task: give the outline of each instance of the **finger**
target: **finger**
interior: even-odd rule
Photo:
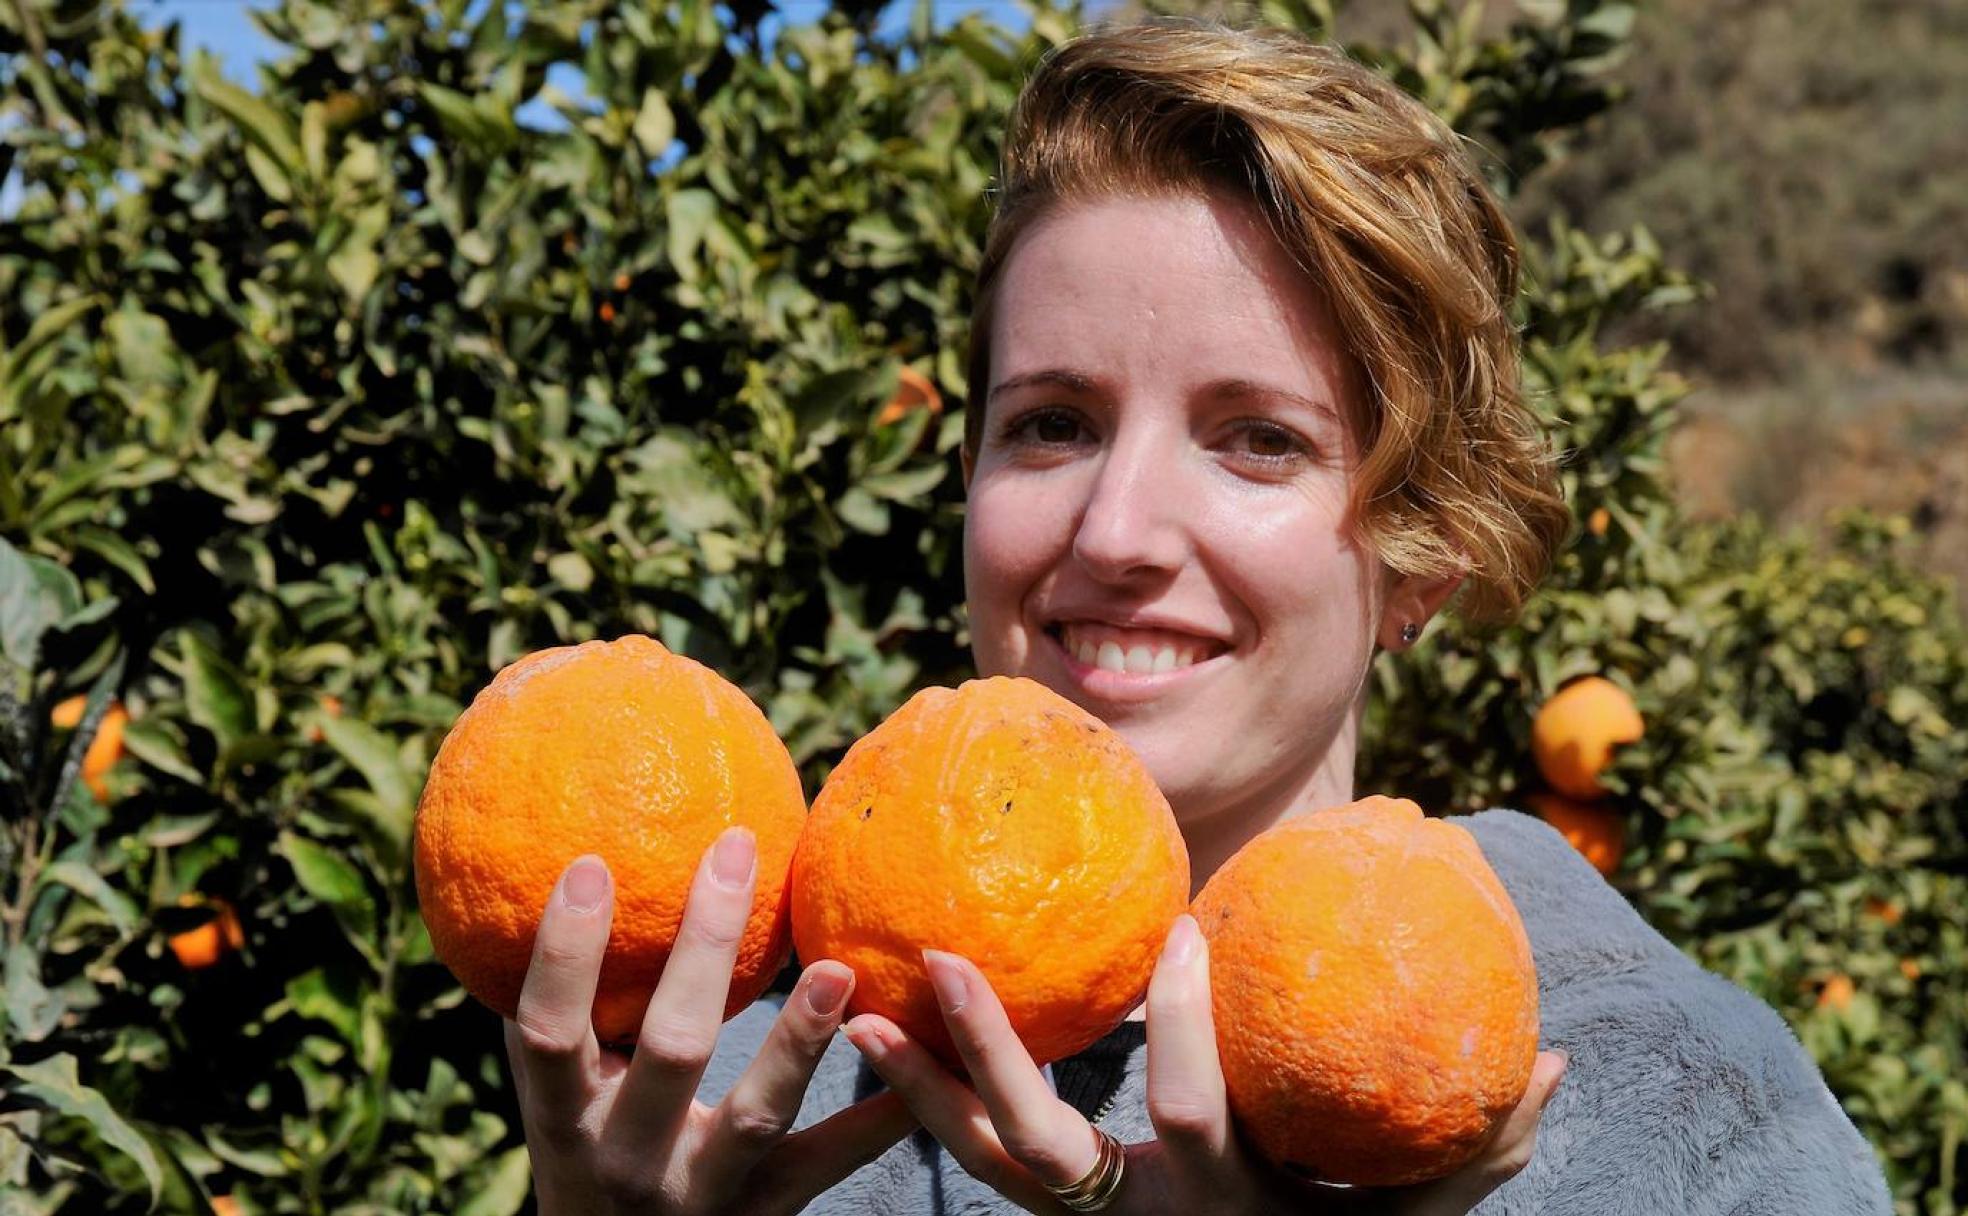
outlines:
[[[593,1001],[613,914],[613,890],[606,864],[597,856],[585,855],[569,865],[548,900],[536,933],[532,955],[522,986],[509,1045],[516,1041],[516,1070],[524,1074],[530,1100],[555,1123],[561,1113],[578,1111],[587,1101],[587,1078],[600,1053],[592,1027]]]
[[[751,910],[756,874],[755,838],[747,828],[730,828],[720,835],[699,863],[674,945],[648,1007],[611,1118],[611,1132],[635,1143],[662,1143],[687,1114],[704,1069],[717,1043],[736,954]]]
[[[866,1099],[784,1139],[769,1155],[770,1167],[753,1171],[749,1178],[753,1188],[736,1210],[778,1213],[800,1212],[816,1197],[880,1156],[920,1125],[901,1096],[891,1090]]]
[[[525,1073],[525,1053],[518,1024],[512,1019],[506,1017],[503,1021],[503,1037],[512,1074],[516,1103],[523,1112],[528,1106],[530,1092]]]
[[[1568,1066],[1568,1056],[1561,1051],[1540,1051],[1525,1095],[1506,1118],[1495,1140],[1482,1156],[1499,1175],[1499,1183],[1518,1172],[1529,1163],[1542,1113],[1554,1095]]]
[[[1099,1159],[1099,1142],[1086,1118],[1055,1096],[1016,1033],[986,977],[969,961],[954,954],[924,949],[923,958],[947,1026],[1004,1151],[1043,1182],[1064,1186],[1085,1175]]]
[[[923,1125],[973,1177],[1031,1211],[1060,1212],[1064,1211],[1030,1172],[1011,1159],[998,1139],[982,1100],[922,1047],[884,1017],[865,1013],[849,1021],[842,1030],[887,1085],[900,1096]]]
[[[715,1111],[708,1138],[706,1178],[713,1195],[736,1191],[747,1173],[785,1136],[798,1114],[813,1071],[833,1038],[853,985],[853,974],[843,963],[823,959],[806,968],[752,1062]]]
[[[1147,994],[1147,1103],[1150,1119],[1174,1169],[1191,1171],[1204,1179],[1231,1177],[1239,1153],[1231,1129],[1226,1093],[1215,1037],[1209,982],[1207,945],[1193,917],[1183,914],[1173,924],[1152,977]]]
[[[1536,1060],[1530,1082],[1523,1097],[1506,1118],[1496,1137],[1480,1158],[1492,1173],[1498,1174],[1498,1184],[1518,1172],[1529,1163],[1542,1113],[1553,1095],[1568,1065],[1568,1058],[1563,1052],[1540,1051]]]

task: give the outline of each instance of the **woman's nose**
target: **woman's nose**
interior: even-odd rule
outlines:
[[[1091,482],[1073,545],[1074,556],[1094,577],[1106,582],[1121,582],[1174,571],[1184,562],[1188,549],[1184,520],[1189,507],[1178,461],[1149,443],[1110,446]]]

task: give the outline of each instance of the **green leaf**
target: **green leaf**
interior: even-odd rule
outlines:
[[[112,340],[120,373],[125,379],[137,384],[175,384],[179,378],[176,350],[168,326],[161,317],[127,305],[105,317],[104,326]]]
[[[131,898],[111,887],[102,875],[76,861],[65,860],[52,863],[41,875],[41,884],[60,883],[103,908],[120,933],[126,938],[134,932],[141,916],[139,908]]]
[[[21,941],[11,947],[5,956],[4,1007],[8,1038],[29,1042],[40,1042],[53,1032],[66,1008],[59,994],[48,989],[42,981],[39,956],[29,942]]]
[[[337,906],[368,902],[369,893],[359,871],[335,852],[314,841],[290,832],[283,832],[279,839],[280,852],[288,859],[302,888],[322,902]]]
[[[182,635],[181,652],[185,666],[186,701],[189,714],[194,722],[212,732],[223,749],[228,749],[254,730],[254,705],[243,679],[234,667],[197,633],[187,631]]]
[[[0,348],[0,419],[7,418],[27,387],[23,379],[35,357],[72,330],[83,314],[103,302],[98,295],[84,295],[53,306],[36,316],[22,342],[11,348]]]
[[[927,506],[922,501],[948,474],[948,466],[943,462],[864,477],[860,483],[861,488],[878,498],[900,503]]]
[[[523,1206],[531,1184],[531,1174],[527,1149],[523,1145],[508,1150],[500,1155],[477,1190],[471,1193],[457,1209],[457,1216],[513,1216]]]
[[[360,1047],[361,1023],[359,1006],[361,995],[360,985],[345,971],[338,971],[332,975],[322,968],[316,967],[290,979],[285,988],[288,1005],[295,1014],[327,1022],[351,1046]]]
[[[1014,61],[1002,48],[994,44],[994,35],[1003,38],[1003,31],[985,22],[966,16],[944,32],[944,39],[994,79],[1008,80],[1015,74]]]
[[[303,172],[303,159],[294,131],[272,105],[224,79],[214,61],[208,56],[200,56],[193,70],[193,86],[198,95],[235,122],[250,145],[263,151],[269,159],[268,163],[287,182]]]
[[[697,257],[718,211],[717,197],[711,192],[703,189],[683,189],[670,195],[666,203],[669,227],[668,248],[670,260],[680,276],[687,282],[694,281],[700,273]]]
[[[75,1056],[63,1052],[36,1063],[24,1065],[0,1062],[0,1067],[20,1080],[14,1091],[65,1115],[86,1122],[104,1142],[132,1158],[150,1185],[152,1206],[158,1202],[163,1188],[163,1171],[148,1141],[116,1112],[102,1093],[80,1083]]]
[[[156,588],[147,564],[135,547],[117,533],[92,525],[80,525],[72,535],[77,546],[95,553],[126,574],[148,595],[155,595]]]
[[[400,852],[408,838],[414,815],[418,781],[404,766],[395,740],[363,722],[344,717],[340,718],[323,715],[318,721],[325,741],[360,773],[376,796],[377,826]]]
[[[331,908],[350,941],[373,965],[380,967],[381,961],[376,950],[376,910],[369,889],[360,872],[351,862],[321,844],[291,832],[283,832],[279,839],[279,850],[289,862],[303,890]]]
[[[590,589],[594,579],[594,571],[587,559],[577,552],[564,552],[552,556],[547,563],[548,574],[560,585],[577,594],[584,593]]]
[[[49,559],[21,552],[0,537],[0,653],[24,671],[36,670],[41,636],[82,606],[81,586],[69,571]]]
[[[652,159],[664,156],[675,138],[675,121],[666,98],[660,89],[651,88],[645,91],[642,103],[633,126],[633,132],[645,155]]]
[[[502,113],[496,98],[474,97],[428,81],[419,81],[417,87],[419,94],[437,115],[441,125],[447,135],[483,152],[496,153],[504,150],[516,140],[517,130],[509,111]]]
[[[280,1150],[272,1148],[248,1148],[235,1146],[215,1128],[204,1128],[204,1141],[214,1156],[240,1170],[263,1177],[276,1178],[286,1176],[294,1172],[295,1167]]]
[[[857,486],[849,488],[833,505],[841,520],[857,530],[872,535],[883,535],[889,530],[890,516],[887,504],[878,500],[864,488]]]
[[[329,274],[342,289],[344,297],[351,307],[359,306],[374,284],[383,263],[376,247],[388,230],[391,216],[388,205],[380,203],[357,212],[343,242],[326,262]]]
[[[150,719],[128,721],[124,730],[124,746],[137,759],[153,768],[197,786],[205,785],[206,776],[191,765],[182,738],[163,722]]]

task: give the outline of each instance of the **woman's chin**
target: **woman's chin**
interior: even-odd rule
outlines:
[[[1195,814],[1206,814],[1205,808],[1216,805],[1224,795],[1225,785],[1220,774],[1210,772],[1198,764],[1194,755],[1170,755],[1168,748],[1156,746],[1154,741],[1137,741],[1123,728],[1119,733],[1128,741],[1173,809],[1179,822]]]

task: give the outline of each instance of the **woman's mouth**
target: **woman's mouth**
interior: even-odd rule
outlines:
[[[1089,694],[1105,697],[1155,694],[1228,653],[1231,648],[1221,641],[1168,630],[1124,627],[1089,621],[1057,621],[1046,627],[1045,634],[1055,645],[1068,671]]]

